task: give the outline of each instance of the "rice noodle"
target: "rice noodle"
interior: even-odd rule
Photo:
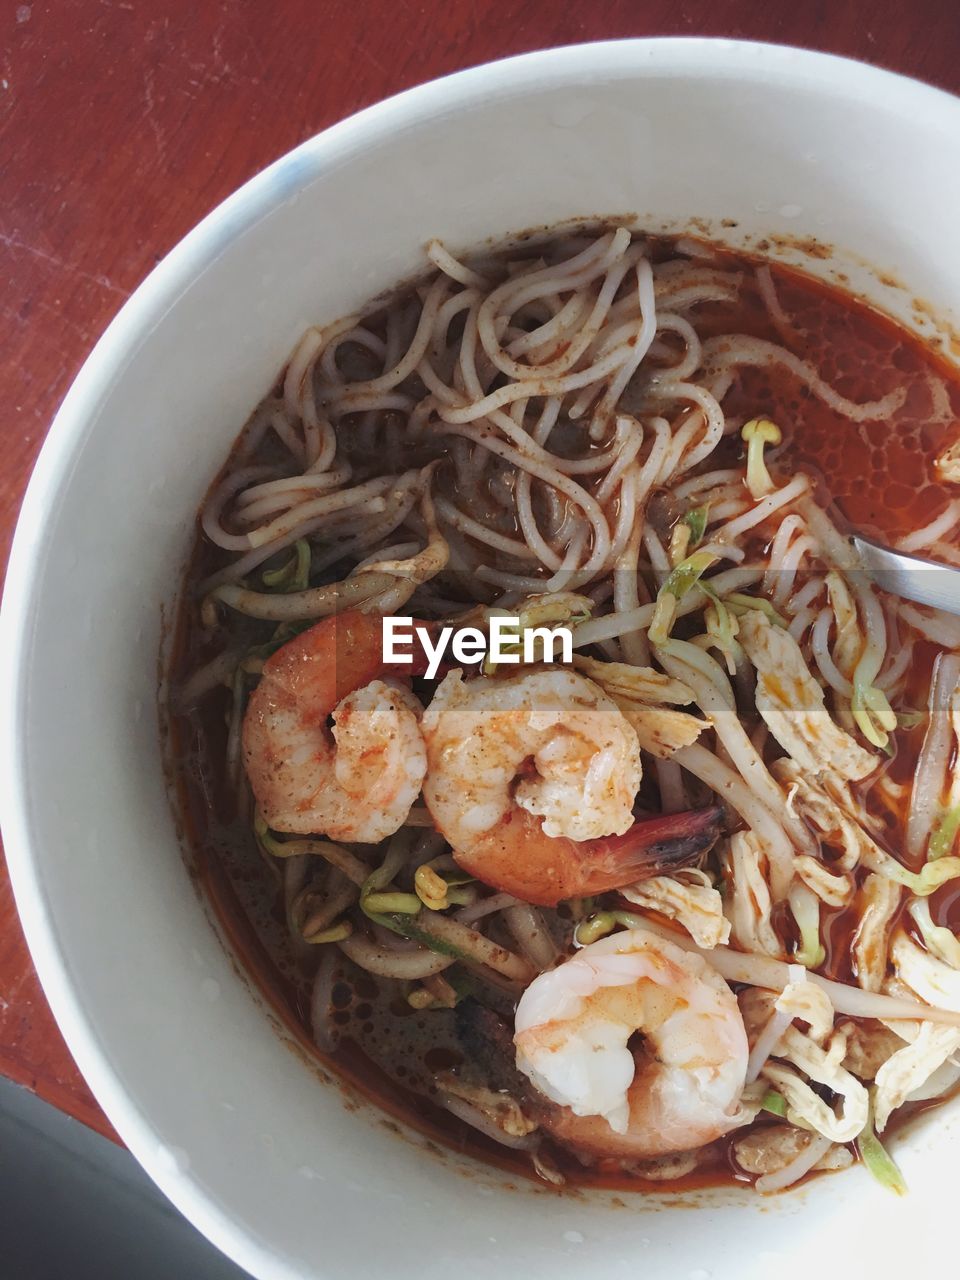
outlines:
[[[903,402],[905,394],[902,388],[875,401],[856,404],[838,393],[820,377],[813,366],[773,343],[744,335],[728,335],[708,340],[704,344],[703,361],[705,366],[717,370],[743,364],[759,367],[778,364],[786,368],[837,413],[857,423],[877,420],[889,417]]]
[[[810,483],[808,478],[802,474],[797,476],[786,485],[761,500],[750,510],[730,521],[713,532],[712,537],[717,542],[731,541],[760,524],[776,511],[795,501],[809,489]]]
[[[908,553],[917,552],[929,547],[938,540],[954,530],[960,521],[960,499],[956,499],[949,503],[941,514],[925,526],[899,539],[897,544],[900,550]]]
[[[765,265],[756,268],[756,278],[759,292],[772,322],[782,340],[788,344],[796,342],[798,335],[789,317],[784,310],[779,300],[769,266]]]
[[[244,652],[239,649],[227,648],[198,669],[175,692],[176,710],[185,710],[193,705],[206,694],[218,686],[229,685]]]
[[[453,279],[462,284],[479,288],[485,288],[488,283],[484,277],[458,261],[449,252],[439,241],[434,239],[428,242],[426,249],[427,255],[438,268]]]
[[[248,695],[270,654],[308,625],[348,608],[485,628],[492,610],[532,610],[529,598],[574,593],[574,647],[626,666],[629,697],[612,696],[637,727],[644,773],[637,811],[675,812],[720,802],[735,812],[700,870],[654,876],[634,892],[641,925],[700,955],[727,981],[778,992],[797,978],[791,948],[815,966],[823,906],[859,912],[852,943],[862,990],[809,972],[810,989],[844,1017],[960,1026],[960,1014],[888,990],[889,934],[905,895],[876,862],[906,872],[877,846],[868,879],[831,852],[831,832],[812,833],[803,817],[800,751],[831,796],[822,738],[806,732],[810,715],[829,718],[851,752],[858,732],[879,747],[879,726],[901,747],[926,639],[960,651],[960,621],[886,596],[867,581],[851,544],[818,501],[805,468],[790,472],[791,439],[758,460],[753,435],[747,465],[733,465],[757,380],[740,372],[775,368],[786,375],[787,433],[801,431],[814,399],[852,424],[909,425],[904,387],[862,404],[848,399],[799,354],[798,330],[780,302],[772,269],[740,270],[692,242],[663,262],[663,245],[615,228],[530,236],[503,252],[455,255],[436,239],[427,245],[430,275],[363,312],[306,332],[291,358],[282,383],[255,411],[201,508],[201,530],[212,556],[190,608],[202,619],[198,669],[173,694],[183,712],[219,688],[227,731],[217,727],[243,820],[251,811],[242,773],[241,732]],[[393,837],[377,848],[266,834],[257,815],[257,842],[282,889],[294,960],[317,965],[307,1003],[315,1041],[332,1054],[340,1034],[332,1019],[333,974],[354,966],[377,976],[382,993],[450,1023],[464,977],[509,1021],[512,1003],[533,977],[565,961],[573,926],[612,928],[631,919],[603,893],[550,912],[467,878],[420,796]],[[930,719],[911,788],[877,771],[847,796],[851,824],[871,794],[897,818],[911,789],[903,852],[917,864],[941,815],[952,743],[949,704],[960,677],[960,652],[940,655],[930,695]],[[772,732],[758,712],[755,665],[747,659],[756,609],[795,638],[813,681],[783,681],[784,725],[795,715],[796,734]],[[541,1134],[505,1132],[465,1073],[439,1085],[439,1104],[494,1141],[535,1153]],[[743,1117],[754,1115],[763,1067],[799,1033],[788,1008],[772,1008],[749,1053]],[[899,543],[951,562],[959,557],[960,497]],[[693,887],[709,897],[711,932],[693,930],[701,941],[734,939],[705,951],[660,922]],[[699,321],[701,303],[737,304],[745,292],[752,316],[787,345],[741,333],[716,333],[720,310]],[[831,1140],[814,1135],[783,1169],[756,1179],[762,1193],[793,1184],[831,1150]],[[878,883],[887,911],[869,939],[863,928]],[[948,421],[950,390],[930,384],[934,418]],[[631,692],[645,682],[672,690],[663,705]],[[790,1081],[811,1093],[805,1070],[790,1058]],[[830,1026],[838,1055],[849,1029]],[[429,680],[415,689],[424,705],[432,696]]]

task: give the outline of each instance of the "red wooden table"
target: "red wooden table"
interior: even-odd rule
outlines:
[[[204,213],[269,161],[341,117],[415,83],[487,60],[548,45],[640,35],[716,35],[802,45],[865,59],[960,92],[960,5],[951,0],[736,0],[337,0],[6,0],[0,15],[0,323],[0,563],[4,565],[24,485],[51,418],[93,342],[138,282]],[[65,1049],[45,1002],[22,936],[5,871],[0,864],[0,1071],[102,1132],[112,1132]]]

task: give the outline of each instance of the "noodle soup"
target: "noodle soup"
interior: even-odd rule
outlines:
[[[960,731],[960,628],[954,620],[884,594],[866,579],[845,536],[849,529],[956,564],[959,388],[953,371],[885,317],[799,273],[692,240],[660,240],[613,228],[539,236],[458,259],[432,242],[429,274],[364,312],[307,332],[271,393],[255,411],[206,499],[186,584],[172,682],[180,796],[200,875],[246,965],[301,1039],[388,1110],[444,1141],[552,1184],[692,1185],[736,1179],[767,1193],[861,1158],[887,1186],[901,1187],[886,1137],[910,1113],[948,1095],[960,1076],[960,905],[960,795],[950,766]],[[573,632],[572,660],[399,668],[384,656],[383,618],[486,629],[502,614]]]

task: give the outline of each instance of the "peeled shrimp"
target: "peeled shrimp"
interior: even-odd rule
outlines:
[[[439,687],[420,724],[429,756],[423,797],[439,831],[449,841],[458,865],[481,881],[530,903],[552,907],[565,898],[589,895],[632,884],[646,876],[693,861],[710,847],[718,833],[719,813],[715,809],[634,821],[633,804],[642,777],[637,733],[615,703],[592,681],[570,670],[550,669],[503,679],[477,678],[464,683],[458,670],[450,673]]]
[[[306,834],[325,834],[337,840],[376,843],[394,833],[405,821],[421,787],[426,770],[426,753],[419,725],[420,706],[410,690],[376,678],[384,673],[382,618],[351,612],[327,618],[287,643],[265,662],[261,680],[251,696],[243,724],[242,743],[246,771],[259,807],[268,825],[278,831]]]
[[[516,1064],[548,1102],[539,1119],[558,1141],[583,1151],[617,1158],[645,1158],[694,1149],[714,1141],[744,1121],[738,1110],[750,1051],[738,1002],[726,983],[706,961],[643,929],[615,933],[585,948],[560,966],[537,977],[522,995],[515,1017]],[[633,1036],[643,1035],[642,1047],[634,1048]]]

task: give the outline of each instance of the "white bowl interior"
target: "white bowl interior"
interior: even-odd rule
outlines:
[[[960,123],[960,103],[934,91],[858,65],[789,50],[693,40],[598,46],[515,60],[415,91],[306,144],[219,209],[159,268],[110,329],[60,413],[25,507],[4,607],[6,680],[18,682],[4,725],[5,766],[15,786],[4,825],[19,902],[48,994],[81,1066],[123,1137],[176,1203],[237,1260],[261,1276],[362,1276],[487,1277],[491,1269],[559,1280],[602,1266],[605,1275],[748,1277],[808,1271],[812,1254],[886,1274],[913,1258],[913,1241],[947,1243],[944,1187],[960,1152],[958,1112],[944,1111],[897,1148],[913,1194],[903,1203],[884,1194],[859,1169],[772,1202],[729,1192],[705,1193],[696,1213],[638,1197],[561,1196],[529,1186],[506,1190],[499,1175],[389,1133],[374,1108],[350,1111],[278,1034],[225,951],[183,868],[161,770],[155,707],[161,604],[171,605],[199,501],[238,430],[307,324],[335,319],[419,267],[424,240],[435,233],[455,249],[531,226],[589,214],[636,214],[646,226],[682,228],[697,215],[735,244],[771,233],[822,239],[840,247],[835,260],[807,264],[824,274],[840,266],[871,296],[909,320],[915,294],[945,318],[960,292],[960,171],[948,163]],[[909,292],[882,287],[862,260],[910,281]],[[871,1228],[879,1212],[888,1220],[881,1249]]]

